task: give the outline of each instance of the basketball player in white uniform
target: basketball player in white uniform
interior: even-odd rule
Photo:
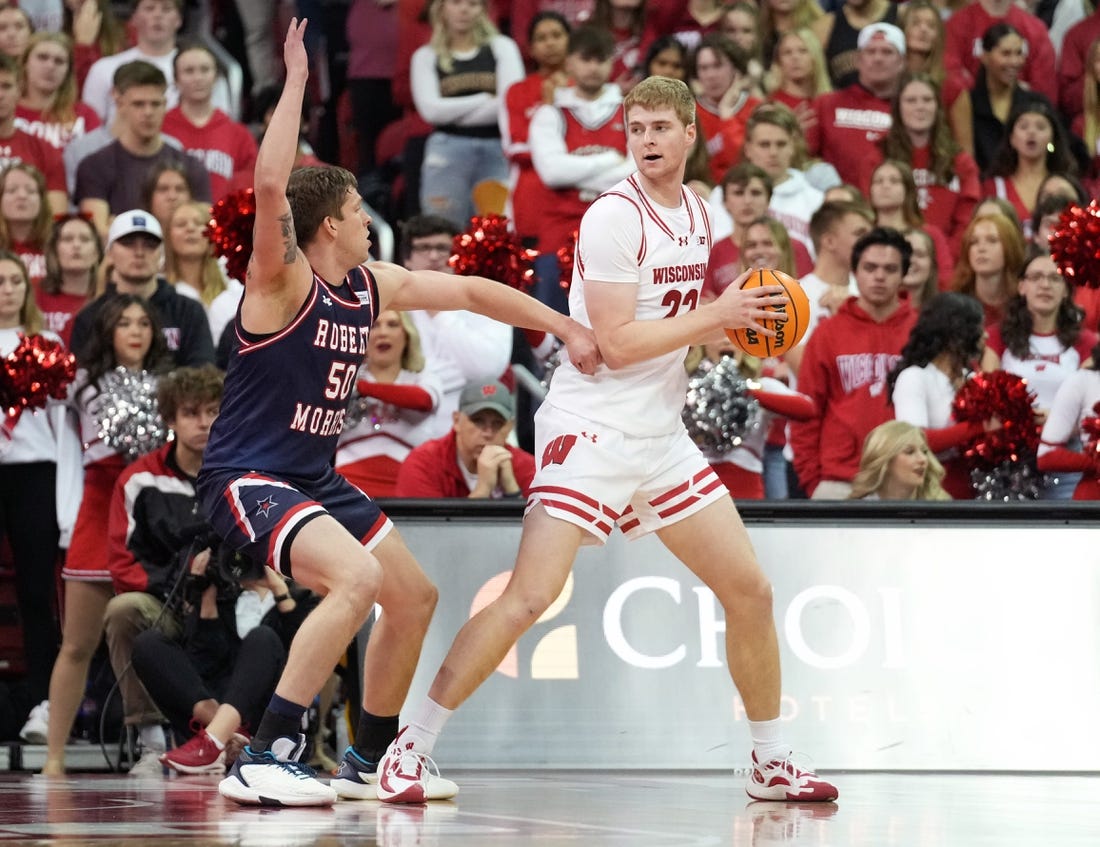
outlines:
[[[528,504],[517,562],[505,593],[463,626],[428,693],[379,765],[378,799],[389,802],[423,802],[429,769],[428,757],[448,716],[488,677],[518,639],[560,594],[581,543],[602,543],[616,524],[630,538],[654,531],[669,550],[714,592],[725,610],[727,662],[749,719],[754,748],[748,794],[762,800],[831,801],[838,795],[834,786],[793,764],[780,727],[780,671],[771,592],[730,496],[680,423],[687,379],[683,364],[687,346],[729,327],[749,327],[770,335],[758,322],[770,315],[763,307],[786,302],[779,286],[742,290],[746,273],[709,304],[698,302],[712,241],[706,205],[682,184],[685,159],[695,139],[693,97],[682,82],[656,77],[640,82],[624,100],[628,144],[639,171],[597,199],[583,216],[570,295],[571,316],[594,329],[604,362],[590,377],[563,362],[535,419],[537,472]]]

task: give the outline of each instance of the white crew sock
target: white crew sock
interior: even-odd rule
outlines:
[[[782,722],[780,718],[767,721],[748,721],[757,762],[762,765],[772,761],[785,759],[791,754],[791,748],[784,740]]]
[[[163,727],[159,724],[143,724],[139,726],[139,737],[141,745],[144,750],[162,753],[166,751],[166,738]]]
[[[422,704],[412,715],[403,732],[402,744],[406,746],[411,745],[412,749],[426,755],[430,755],[442,730],[453,711],[443,707],[430,698],[425,698]]]

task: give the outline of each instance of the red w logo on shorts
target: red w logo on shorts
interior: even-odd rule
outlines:
[[[549,443],[544,450],[542,457],[541,467],[545,468],[549,464],[563,464],[567,456],[575,444],[577,439],[576,435],[571,434],[567,435],[559,436]]]

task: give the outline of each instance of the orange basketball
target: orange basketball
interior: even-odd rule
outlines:
[[[760,323],[777,333],[774,337],[765,336],[752,329],[741,328],[725,330],[726,335],[734,345],[744,352],[758,358],[764,358],[782,355],[797,345],[805,333],[810,317],[809,299],[796,279],[778,270],[762,269],[753,272],[741,288],[749,288],[780,284],[789,300],[787,304],[764,307],[776,313],[785,313],[788,318],[784,321],[765,320]]]

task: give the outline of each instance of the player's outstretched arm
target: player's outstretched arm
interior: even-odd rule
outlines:
[[[292,215],[286,194],[286,188],[297,153],[303,97],[308,74],[308,60],[303,40],[307,21],[292,19],[283,49],[287,73],[285,85],[257,154],[254,181],[256,208],[252,253],[247,278],[247,293],[276,296],[288,288],[303,288],[311,282],[307,264],[298,248]],[[297,308],[301,299],[297,290],[285,292]]]
[[[752,271],[746,271],[714,300],[697,308],[671,314],[660,320],[636,320],[637,287],[633,285],[585,279],[584,283],[585,303],[604,360],[610,368],[615,369],[663,355],[698,342],[725,328],[751,327],[763,335],[773,336],[774,332],[761,325],[760,320],[775,318],[776,314],[763,307],[788,302],[781,285],[765,286],[745,290],[740,289]]]
[[[372,263],[371,268],[379,285],[382,308],[405,310],[412,309],[452,310],[465,309],[517,327],[546,331],[560,338],[565,344],[571,362],[583,373],[592,374],[602,358],[592,331],[574,320],[551,309],[534,298],[500,283],[482,277],[453,275],[429,271],[410,271],[399,266],[385,263]]]

